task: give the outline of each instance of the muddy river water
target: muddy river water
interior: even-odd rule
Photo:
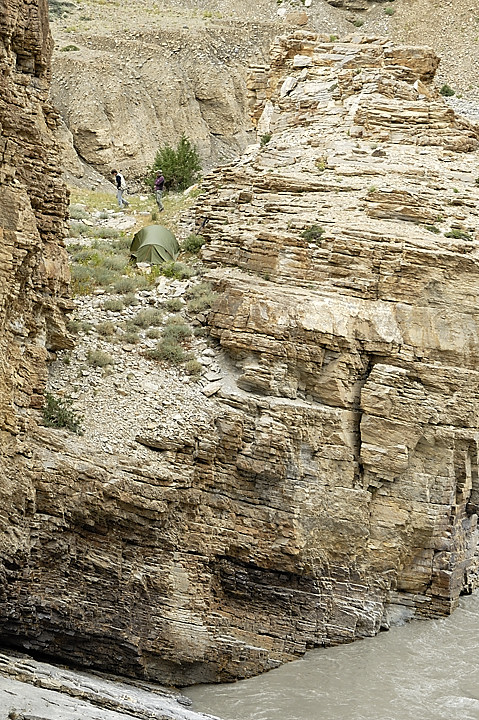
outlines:
[[[463,599],[451,617],[435,621],[416,621],[380,634],[376,637],[344,646],[311,651],[302,659],[250,680],[219,686],[196,686],[185,691],[193,700],[193,709],[211,713],[227,720],[479,720],[479,592]]]

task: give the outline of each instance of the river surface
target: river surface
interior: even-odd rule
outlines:
[[[211,713],[227,720],[479,720],[479,593],[462,599],[459,607],[450,617],[435,621],[416,621],[369,639],[333,648],[309,651],[304,658],[258,677],[228,685],[200,686],[189,688],[184,692],[193,700],[193,709]]]

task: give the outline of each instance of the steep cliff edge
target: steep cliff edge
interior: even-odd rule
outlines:
[[[333,43],[302,31],[277,41],[269,74],[258,69],[250,84],[251,110],[264,141],[238,162],[209,176],[197,216],[208,219],[203,257],[221,295],[209,318],[226,379],[189,422],[187,402],[178,423],[136,430],[148,444],[106,455],[92,438],[34,427],[7,466],[14,491],[5,503],[4,570],[0,584],[0,620],[3,642],[85,665],[182,684],[250,676],[294,658],[310,647],[325,646],[374,634],[397,617],[435,617],[453,609],[461,592],[474,586],[477,567],[478,320],[475,308],[477,280],[477,129],[456,117],[431,87],[438,58],[428,49],[396,47],[382,39],[353,38]],[[151,383],[148,392],[160,396],[160,387]]]

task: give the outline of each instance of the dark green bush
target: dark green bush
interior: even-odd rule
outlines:
[[[320,240],[325,231],[322,227],[316,224],[314,224],[304,230],[300,235],[309,242],[316,242]]]
[[[191,253],[198,253],[205,241],[203,237],[199,235],[194,234],[190,234],[183,242],[181,248],[183,251]]]
[[[439,91],[441,95],[448,97],[455,95],[455,91],[446,83],[441,87]]]
[[[81,425],[83,420],[82,416],[72,409],[73,399],[68,396],[61,398],[46,392],[45,399],[45,403],[42,410],[44,426],[59,428],[65,428],[79,435],[84,434]]]
[[[470,241],[472,240],[472,237],[466,232],[459,229],[450,229],[452,230],[447,233],[445,233],[445,237],[450,238],[458,239],[462,239]]]
[[[161,169],[165,178],[165,186],[167,189],[179,192],[187,188],[193,184],[198,180],[201,170],[201,165],[198,151],[185,134],[182,135],[175,149],[168,144],[159,147],[153,163],[148,169],[145,179],[146,184],[153,188],[157,171]]]

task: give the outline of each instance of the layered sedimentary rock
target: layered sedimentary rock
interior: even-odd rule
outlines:
[[[276,42],[267,79],[259,70],[251,77],[251,103],[264,146],[210,177],[198,216],[207,218],[205,260],[218,268],[210,273],[223,295],[210,319],[211,329],[232,362],[235,380],[222,394],[230,408],[228,448],[237,486],[243,485],[243,501],[269,504],[274,514],[250,524],[267,529],[268,542],[256,538],[248,548],[236,539],[224,560],[221,584],[224,596],[234,598],[237,616],[248,617],[249,645],[265,647],[250,627],[258,613],[267,616],[269,633],[278,638],[287,624],[287,637],[308,645],[336,642],[374,633],[394,615],[437,616],[453,608],[461,592],[474,584],[477,570],[478,430],[477,201],[478,130],[454,115],[430,85],[439,59],[426,48],[394,47],[385,40],[356,37],[334,44],[302,31]],[[224,464],[224,439],[218,440],[216,463]]]
[[[63,320],[58,308],[58,297],[66,292],[67,272],[66,254],[58,249],[63,237],[67,203],[66,190],[58,180],[55,151],[51,136],[57,117],[47,102],[49,61],[51,49],[51,41],[46,20],[46,4],[3,2],[0,8],[0,32],[2,72],[0,76],[0,182],[2,186],[0,201],[0,309],[2,325],[0,352],[2,367],[0,378],[0,426],[13,430],[23,426],[20,417],[14,414],[14,406],[23,407],[30,405],[32,395],[41,388],[46,346],[65,347]]]
[[[46,375],[46,359],[48,350],[66,347],[68,343],[65,332],[63,312],[67,304],[68,265],[62,244],[67,210],[66,190],[60,182],[51,132],[58,118],[47,101],[51,42],[46,19],[46,3],[19,2],[0,2],[0,353],[0,596],[4,597],[9,571],[18,556],[24,561],[28,554],[28,536],[24,534],[22,517],[32,497],[30,480],[24,470],[25,459],[18,451],[29,425],[29,408],[41,404]]]
[[[207,240],[202,256],[221,295],[209,318],[211,334],[218,340],[226,379],[204,406],[204,416],[180,434],[167,424],[156,433],[139,427],[139,438],[152,449],[140,457],[131,448],[116,456],[101,454],[88,439],[40,428],[16,440],[17,453],[8,467],[18,475],[5,508],[0,614],[3,641],[66,660],[177,683],[230,679],[252,675],[300,655],[306,649],[372,635],[396,617],[436,617],[452,610],[462,590],[472,589],[476,578],[478,390],[477,249],[477,129],[456,117],[431,87],[438,60],[428,49],[395,47],[385,41],[353,37],[333,44],[301,31],[276,43],[269,73],[257,67],[250,82],[251,107],[262,141],[238,162],[209,176],[197,213]]]

